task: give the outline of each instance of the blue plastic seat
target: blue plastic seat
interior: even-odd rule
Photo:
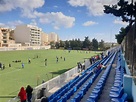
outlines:
[[[120,87],[112,87],[111,90],[112,91],[114,92],[115,90],[115,92],[120,90],[122,88]]]
[[[104,84],[105,83],[101,82],[99,82],[95,85],[100,86]]]
[[[99,100],[98,99],[98,94],[94,93],[90,93],[92,94],[88,97],[94,100],[95,101]]]
[[[124,93],[121,98],[112,98],[111,101],[114,102],[126,102],[127,100],[127,95],[128,94]]]
[[[81,90],[81,92],[82,90],[84,95],[85,95],[87,90],[86,89],[84,86]]]
[[[80,99],[83,98],[84,94],[83,91],[79,91],[78,94],[80,95]]]
[[[71,91],[70,91],[65,95],[67,95],[67,99],[69,99],[71,95]]]
[[[100,95],[101,94],[101,90],[99,89],[93,89],[92,93],[94,93]]]
[[[88,101],[86,102],[96,102],[94,99],[90,98],[86,100]]]
[[[80,100],[80,95],[78,93],[74,98],[76,102],[79,102]]]
[[[66,94],[64,97],[63,97],[59,100],[56,102],[66,102],[67,100]]]
[[[67,99],[69,99],[74,93],[74,89],[70,89],[72,90],[68,91],[67,95]]]
[[[101,85],[97,85],[93,88],[95,89],[99,89],[102,90],[103,86],[102,84]]]
[[[112,98],[120,98],[118,97],[122,96],[123,92],[123,88],[122,87],[119,91],[115,92],[110,92],[110,95],[108,95]]]
[[[119,83],[114,83],[114,86],[117,87],[123,86],[123,82]]]
[[[76,100],[75,99],[71,99],[70,102],[76,102]]]
[[[124,81],[121,80],[117,80],[117,79],[113,82],[116,83],[120,83]]]

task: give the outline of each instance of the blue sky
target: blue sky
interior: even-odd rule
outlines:
[[[46,33],[54,32],[58,34],[61,40],[68,40],[78,38],[82,40],[84,40],[85,36],[89,36],[90,40],[94,38],[96,38],[99,42],[102,38],[105,42],[116,42],[115,35],[116,34],[118,34],[121,27],[126,27],[127,23],[126,22],[122,22],[121,19],[109,14],[104,14],[103,9],[103,5],[105,4],[109,5],[118,3],[117,2],[117,0],[0,0],[0,27],[4,27],[15,28],[16,25],[23,24],[30,24],[35,25],[41,28]]]

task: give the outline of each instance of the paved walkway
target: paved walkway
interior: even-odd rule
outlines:
[[[99,99],[98,102],[103,102],[104,99],[104,102],[111,102],[110,99],[109,95],[111,87],[113,86],[114,79],[115,73],[115,67],[113,64],[110,72],[109,74],[109,78],[108,76],[106,83],[102,91],[102,94],[101,94]]]
[[[102,70],[102,71],[95,80],[91,86],[83,97],[80,102],[86,102],[90,95],[93,89],[96,85],[100,78],[104,72],[104,70]]]

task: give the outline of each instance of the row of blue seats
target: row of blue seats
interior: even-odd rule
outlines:
[[[95,80],[102,70],[101,68],[97,73],[93,75],[91,79],[86,83],[85,84],[81,89],[75,96],[72,100],[71,98],[71,102],[79,102],[86,93],[91,86],[92,84]],[[111,54],[109,58],[106,59],[106,61],[104,60],[100,63],[103,63],[104,61],[107,63],[104,64],[105,66],[113,55]],[[89,70],[88,69],[88,71],[89,71]],[[61,102],[61,101],[60,100],[60,102]]]
[[[87,74],[85,73],[83,74],[81,75],[83,76],[78,77],[80,76],[78,76],[72,80],[60,89],[53,94],[49,97],[48,96],[48,101],[50,101],[54,100],[55,97],[60,93],[62,93],[60,95],[65,93],[63,92],[67,92],[62,90],[66,90],[68,88],[66,87],[71,87],[71,88],[80,80]],[[95,67],[94,65],[93,67]],[[98,63],[97,62],[97,64],[98,64]]]
[[[74,88],[74,93],[88,78],[93,74],[91,73],[88,73],[84,74],[75,79],[74,78],[74,82],[73,80],[71,84],[68,84],[68,87],[66,84],[66,87],[64,87],[63,91],[61,87],[61,92],[60,92],[56,94],[55,92],[56,96],[55,96],[49,101],[53,102],[52,101],[54,102],[55,100],[55,102],[67,93],[68,91],[69,90],[73,88]]]
[[[96,75],[92,76],[91,81],[90,79],[89,83],[86,83],[83,87],[81,91],[80,91],[78,95],[76,95],[74,99],[70,100],[73,101],[78,102],[76,101],[82,98],[82,97],[86,92],[91,85],[93,81],[94,83],[94,81],[101,71],[101,69]],[[76,91],[85,81],[86,80],[79,82],[79,84],[77,85],[75,85],[74,90],[75,93]],[[61,102],[65,100],[67,96],[67,99],[69,99],[69,92],[68,94],[68,98],[67,95],[63,95],[65,96],[63,97],[59,100],[57,101],[60,102]],[[106,62],[105,65],[109,60],[111,56],[112,58],[112,54],[106,61],[104,60]],[[73,93],[70,91],[70,93],[72,93],[71,95],[73,95]],[[88,70],[88,71],[89,72],[91,69]],[[103,61],[102,59],[101,63]],[[86,73],[87,73],[87,72],[86,71]],[[86,79],[87,81],[87,78]],[[64,97],[65,97],[65,98],[64,99]]]
[[[85,75],[81,75],[83,76],[78,76],[78,77],[71,81],[61,88],[47,99],[49,100],[47,101],[51,102],[55,102],[59,99],[60,99],[62,95],[63,95],[67,92],[72,88],[73,88],[76,83],[77,85],[77,82],[81,80],[83,78],[84,78]]]
[[[101,64],[105,66],[106,66],[106,65],[112,57],[114,54],[115,53],[111,53],[108,58],[107,56],[104,58],[107,58],[99,62],[99,64]],[[91,69],[87,70],[89,71],[93,70]],[[93,67],[93,69],[95,68],[97,67]]]
[[[84,81],[79,82],[78,84],[74,86],[74,92],[75,92],[80,88],[81,88],[80,93],[79,91],[78,95],[75,96],[76,98],[70,101],[72,101],[75,102],[73,101],[78,102],[76,101],[82,98],[82,97],[90,87],[95,80],[98,75],[99,75],[102,70],[100,70],[95,74],[94,74],[91,72],[90,72],[92,76],[93,77],[90,78],[86,77]],[[87,81],[87,82],[86,84],[85,81]],[[81,89],[82,84],[83,86]],[[72,93],[71,97],[73,95]],[[69,98],[70,97],[66,98],[69,99]],[[86,80],[88,79],[89,81]],[[59,102],[61,102],[60,100]],[[92,74],[93,74],[94,75],[92,75]]]
[[[95,67],[101,62],[98,61],[95,63],[89,68],[83,72],[81,73],[82,77],[77,76],[77,77],[72,80],[60,89],[53,94],[49,97],[48,96],[48,101],[52,100],[53,98],[54,97],[58,94],[64,89],[68,86],[74,86],[76,83],[77,82],[83,77],[84,77],[85,74],[86,76],[86,72],[89,70],[91,70]]]
[[[91,79],[90,78],[88,82],[84,84],[80,91],[76,94],[74,98],[69,101],[72,102],[79,102],[86,93],[91,86],[92,84],[98,76],[102,70],[101,68],[95,75],[94,73]]]
[[[109,74],[113,63],[117,53],[115,53],[110,62],[110,63],[106,69],[104,73],[101,77],[98,82],[94,88],[92,92],[87,100],[87,102],[97,102],[101,93],[106,82],[107,78]]]
[[[117,66],[116,71],[114,82],[114,83],[111,89],[109,97],[110,96],[111,97],[111,101],[114,102],[126,102],[127,98],[127,93],[124,93],[123,84],[124,69],[121,65],[121,59],[122,61],[120,53],[121,55],[121,53],[120,51],[118,58]]]
[[[73,88],[69,91],[68,91],[71,85],[72,88],[76,82],[83,77],[78,78],[80,77],[78,76],[73,80],[72,80],[60,89],[49,97],[48,96],[48,101],[51,102],[55,102],[54,97],[56,97],[59,93],[59,97],[62,95],[64,96],[61,98],[65,100],[67,95],[68,98],[69,96],[68,100],[70,97],[74,92],[75,88],[73,90]],[[100,63],[99,61],[94,64],[89,68],[87,68],[89,69],[85,71],[88,71],[89,70],[90,71],[91,70]],[[112,53],[111,55],[109,58],[105,57],[101,62],[101,63],[105,62],[104,66],[109,60],[111,56],[112,57]],[[94,76],[93,75],[92,80],[89,81],[92,82],[95,80],[96,76]],[[84,74],[81,75],[86,75],[86,74],[84,70]],[[62,94],[66,94],[65,93],[67,92],[67,94],[65,95]],[[69,87],[69,88],[66,87],[70,86]],[[58,98],[57,96],[56,100]],[[84,91],[85,93],[85,88]],[[87,86],[86,84],[85,86]],[[106,60],[108,61],[105,61]]]
[[[112,52],[109,56],[105,56],[101,61],[98,61],[95,63],[89,68],[82,72],[82,74],[87,72],[88,71],[93,70],[97,65],[101,63],[102,64],[105,66],[111,58],[113,55],[113,54]]]
[[[57,101],[59,102],[63,102],[66,98],[68,100],[81,86],[85,83],[87,79],[90,79],[90,75],[91,77],[93,73],[88,73],[88,75],[87,75],[82,79],[72,88],[70,89],[72,90],[68,90],[70,91],[64,94],[66,95],[62,95],[64,96],[59,100]]]
[[[78,75],[74,80],[71,81],[60,89],[49,97],[48,96],[48,101],[51,102],[57,102],[55,101],[61,98],[61,96],[64,96],[66,95],[64,94],[68,92],[68,94],[72,93],[73,93],[73,89],[72,88],[74,87],[74,90],[79,88],[80,85],[81,87],[81,83],[82,85],[85,81],[85,77],[83,80],[83,81],[80,82],[77,86],[78,87],[75,87],[73,86],[77,84],[78,81],[79,83],[79,79],[80,80],[85,76],[86,76],[86,73],[83,73],[85,74],[81,74],[83,75],[79,77]],[[100,63],[98,62],[92,66],[91,67],[90,69],[89,67],[90,70],[94,68],[92,67],[94,67],[98,64]],[[106,58],[102,60],[102,62],[106,60]],[[69,90],[71,89],[71,91],[69,92],[67,91]],[[91,75],[91,74],[90,73],[90,75]],[[95,78],[95,77],[94,76],[94,78]],[[88,78],[86,78],[86,79],[87,79]],[[70,95],[68,95],[68,96],[69,96]],[[63,98],[64,97],[62,97],[62,98]]]
[[[72,83],[73,83],[74,80],[72,80],[64,86],[53,94],[49,97],[48,96],[48,101],[52,99],[64,89],[67,87]],[[76,75],[75,80],[79,78],[79,76],[77,76]]]

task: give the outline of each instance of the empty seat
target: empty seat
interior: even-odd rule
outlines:
[[[119,98],[123,93],[123,89],[122,87],[119,91],[113,92],[111,90],[110,95],[110,97],[113,98]]]
[[[112,98],[111,101],[114,102],[126,102],[127,100],[127,95],[128,94],[124,93],[121,98]]]

